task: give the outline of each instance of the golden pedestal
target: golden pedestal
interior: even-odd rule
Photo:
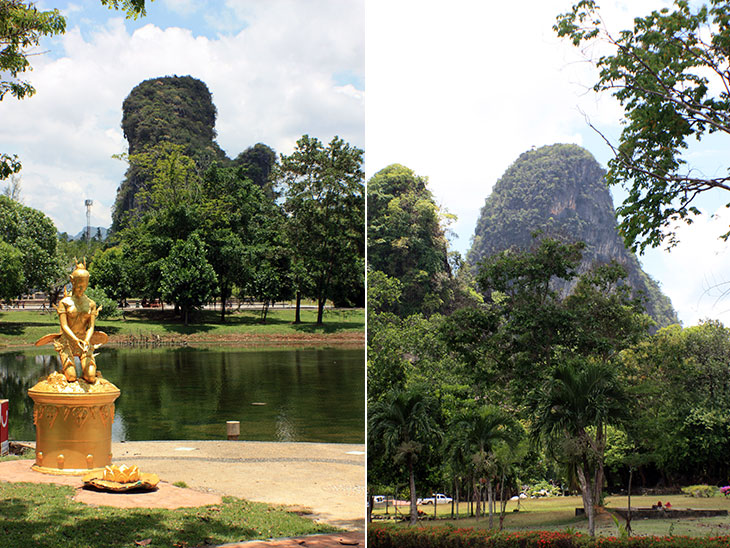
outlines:
[[[120,394],[120,389],[103,379],[98,379],[92,386],[84,381],[68,383],[63,375],[56,372],[27,391],[34,402],[34,423],[36,427],[36,461],[32,468],[37,471],[50,474],[83,475],[111,464],[111,428],[114,418],[114,402]]]

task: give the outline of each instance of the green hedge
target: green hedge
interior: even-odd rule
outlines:
[[[368,529],[367,544],[368,548],[600,548],[709,548],[730,547],[730,536],[694,538],[686,537],[633,537],[629,538],[603,537],[592,538],[586,535],[551,531],[541,531],[501,533],[469,528],[456,528],[452,526],[422,527],[405,527],[386,525],[370,525]]]

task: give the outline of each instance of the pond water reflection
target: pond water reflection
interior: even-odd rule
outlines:
[[[120,388],[112,434],[113,440],[191,440],[226,439],[226,420],[241,421],[241,439],[263,441],[290,441],[364,443],[365,400],[365,364],[364,349],[316,348],[284,348],[262,349],[219,347],[191,348],[124,349],[103,347],[97,361],[102,375]],[[10,440],[35,440],[32,418],[33,405],[26,390],[57,368],[57,356],[46,349],[0,353],[0,398],[10,399]]]

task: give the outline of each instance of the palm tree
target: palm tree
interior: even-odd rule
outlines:
[[[457,436],[454,435],[460,431],[455,429],[449,432],[445,441],[443,450],[446,460],[446,465],[447,475],[453,480],[455,497],[456,513],[456,519],[459,519],[460,497],[459,486],[464,477],[464,473],[468,468],[467,462],[469,457],[464,453],[464,449]],[[454,516],[454,501],[452,501],[452,519]]]
[[[369,423],[368,436],[381,439],[387,454],[392,455],[396,464],[405,463],[408,470],[410,490],[410,524],[417,523],[417,504],[415,480],[415,464],[423,448],[424,444],[439,437],[441,433],[433,416],[434,404],[422,393],[417,391],[395,389],[386,394],[384,398],[373,404],[369,412]]]
[[[606,442],[606,426],[620,424],[628,415],[628,398],[618,381],[616,372],[608,363],[574,358],[558,365],[531,402],[534,415],[531,431],[535,439],[542,439],[552,451],[561,453],[575,470],[581,490],[585,513],[588,517],[589,535],[595,536],[595,507],[600,504],[604,475],[603,461]]]
[[[461,413],[452,421],[450,429],[451,436],[450,453],[469,455],[475,478],[486,476],[488,485],[490,528],[493,520],[492,505],[492,480],[496,468],[495,449],[500,444],[506,444],[511,448],[515,448],[523,436],[524,431],[518,421],[511,415],[505,411],[495,406],[488,405],[479,409]],[[477,515],[479,515],[479,496],[475,489],[477,496]]]

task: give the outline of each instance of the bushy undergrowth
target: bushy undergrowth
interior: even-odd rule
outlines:
[[[717,486],[707,485],[693,485],[682,488],[682,492],[687,495],[691,497],[700,498],[708,498],[713,497],[719,494],[720,490]]]
[[[368,538],[367,543],[369,548],[666,548],[717,548],[730,546],[730,537],[714,537],[696,538],[675,536],[671,537],[633,537],[629,538],[601,537],[592,538],[586,535],[552,531],[498,532],[467,528],[456,528],[452,526],[426,527],[402,527],[371,525],[368,529]]]
[[[543,480],[527,487],[525,493],[530,497],[562,496],[562,492],[560,488],[548,482]]]

